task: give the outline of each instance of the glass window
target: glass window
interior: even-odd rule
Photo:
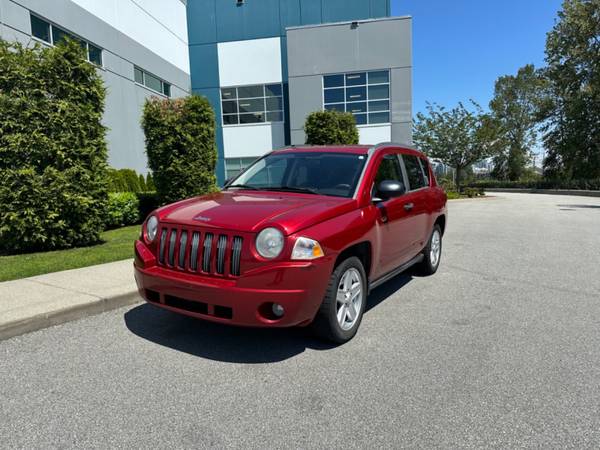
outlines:
[[[293,191],[304,190],[308,193],[345,197],[352,197],[366,161],[366,155],[324,152],[286,152],[279,154],[275,153],[258,160],[236,179],[231,184],[241,184],[272,191]]]
[[[361,72],[323,76],[323,97],[325,110],[333,110],[352,112],[358,125],[390,123],[389,70],[379,70],[381,71]]]
[[[134,74],[135,82],[139,83],[140,84],[144,84],[144,74],[142,70],[136,67],[134,69]]]
[[[403,181],[402,173],[400,165],[398,158],[396,154],[389,154],[385,155],[380,164],[376,175],[375,182],[376,187],[383,181],[388,180]]]
[[[146,72],[145,75],[145,85],[149,88],[153,90],[158,92],[162,92],[162,83],[160,79]]]
[[[368,77],[369,84],[380,84],[389,83],[389,72],[387,71],[377,71],[373,72],[369,72]]]
[[[354,74],[347,74],[346,77],[346,86],[353,86],[362,85],[362,86],[366,85],[366,73],[356,73]]]
[[[342,87],[345,85],[344,80],[344,75],[327,75],[329,76],[324,76],[324,88],[338,87]]]
[[[223,125],[230,125],[247,124],[269,122],[280,122],[284,121],[283,89],[281,84],[272,84],[268,85],[256,85],[239,87],[221,88],[222,108],[222,115]]]
[[[163,94],[168,97],[172,96],[171,95],[171,85],[163,82]]]
[[[268,97],[278,97],[282,96],[282,88],[281,84],[274,84],[272,85],[266,85],[265,88],[265,95]]]
[[[344,89],[326,89],[325,92],[325,103],[335,103],[344,102]]]
[[[46,42],[50,43],[50,24],[47,22],[33,15],[30,15],[32,34],[35,37]]]
[[[356,113],[368,112],[367,111],[367,103],[365,102],[357,102],[355,103],[347,103],[346,107],[347,112]]]
[[[99,48],[91,44],[88,44],[88,60],[93,63],[99,66],[102,66],[102,50]]]
[[[367,91],[365,86],[361,86],[363,87],[355,87],[347,88],[346,91],[346,101],[349,102],[361,101],[366,100]]]
[[[373,100],[384,99],[388,99],[389,97],[389,86],[387,85],[377,85],[375,86],[369,86],[369,99]]]
[[[256,86],[247,86],[238,88],[238,98],[242,99],[249,98],[253,98],[264,97],[264,85],[258,85]]]
[[[223,100],[236,99],[237,97],[237,92],[236,88],[223,88],[225,89],[221,89],[221,97]]]
[[[414,190],[422,188],[427,186],[426,179],[421,166],[417,157],[410,155],[402,155],[407,174],[408,180],[410,186],[409,189]]]
[[[52,34],[53,42],[55,45],[67,39],[73,40],[80,44],[87,52],[87,44],[83,41],[70,33],[55,26],[52,26]]]

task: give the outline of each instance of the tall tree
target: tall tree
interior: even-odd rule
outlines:
[[[502,179],[519,180],[524,173],[526,166],[530,161],[532,151],[537,141],[537,121],[541,95],[545,82],[543,78],[533,65],[526,65],[518,70],[516,75],[501,76],[496,82],[494,97],[490,103],[490,108],[500,127],[505,138],[506,146],[494,159],[494,177]]]
[[[549,82],[547,104],[543,112],[546,123],[544,139],[548,151],[544,166],[547,175],[553,177],[578,178],[600,178],[600,0],[564,0],[562,9],[559,13],[559,19],[552,30],[548,33],[546,45],[546,59],[547,67],[543,72]]]
[[[473,112],[460,103],[453,109],[448,110],[436,104],[427,104],[427,114],[417,113],[413,131],[413,139],[416,145],[430,157],[435,158],[456,169],[456,186],[460,190],[461,175],[466,168],[478,161],[495,155],[503,146],[501,130],[499,124],[490,114],[484,113],[481,107],[472,100]]]

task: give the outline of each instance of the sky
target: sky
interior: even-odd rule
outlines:
[[[493,95],[495,81],[499,76],[516,73],[519,68],[531,62],[538,67],[543,66],[546,34],[553,26],[562,2],[561,0],[392,0],[392,16],[409,15],[413,17],[413,114],[425,110],[426,102],[435,102],[451,108],[460,101],[468,101],[471,97],[486,109]]]

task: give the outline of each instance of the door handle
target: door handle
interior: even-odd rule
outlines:
[[[404,204],[404,210],[406,211],[410,211],[414,208],[414,204],[411,202],[412,203],[408,203]]]

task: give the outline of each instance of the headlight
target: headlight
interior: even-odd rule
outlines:
[[[284,243],[284,238],[282,233],[277,228],[266,228],[259,233],[256,239],[256,248],[258,252],[262,257],[270,259],[277,257],[282,251]]]
[[[304,237],[299,237],[296,241],[293,250],[291,259],[296,260],[310,260],[319,258],[324,256],[324,253],[319,243],[312,239]]]
[[[158,224],[158,219],[153,215],[147,220],[146,225],[146,238],[148,242],[153,242],[155,239],[157,234]]]

